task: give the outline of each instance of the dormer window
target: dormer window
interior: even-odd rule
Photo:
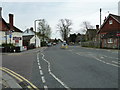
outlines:
[[[112,20],[109,20],[109,23],[110,25],[114,23],[113,22]]]

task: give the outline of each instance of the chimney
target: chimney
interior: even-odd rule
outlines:
[[[9,14],[9,20],[10,30],[13,30],[13,14]]]
[[[96,25],[96,29],[99,30],[99,25]]]
[[[2,17],[2,7],[0,7],[0,20]]]

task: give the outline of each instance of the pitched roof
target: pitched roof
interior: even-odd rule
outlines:
[[[97,32],[97,30],[95,29],[87,29],[86,34],[96,34]]]
[[[22,32],[20,33],[24,32],[22,31],[16,27],[14,25],[13,28],[16,33],[17,32]],[[9,27],[10,27],[10,24],[7,23]]]
[[[119,23],[120,23],[120,16],[112,14],[109,14],[109,15],[101,26],[100,28],[102,28],[110,17],[111,17]],[[101,29],[97,32],[98,34],[101,30]]]
[[[0,22],[3,22],[0,24],[5,24],[5,25],[7,29],[5,29],[1,28],[0,31],[7,31],[10,30],[10,26],[8,22],[7,24],[6,21],[2,18],[1,20],[0,18]],[[24,32],[22,31],[16,27],[14,25],[13,28],[16,33],[17,32],[22,32],[20,33]],[[3,30],[1,30],[1,29],[2,29]]]
[[[114,18],[119,24],[120,22],[120,16],[115,15],[111,14],[109,15]]]

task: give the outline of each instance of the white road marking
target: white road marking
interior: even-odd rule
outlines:
[[[117,67],[119,67],[119,66],[114,64],[108,63],[94,56],[92,57],[99,61],[104,63],[107,64]]]
[[[40,66],[40,63],[38,61],[38,66]]]
[[[39,66],[40,71],[41,70],[41,66]]]
[[[67,85],[58,78],[53,74],[50,68],[50,62],[48,61],[44,58],[45,56],[42,52],[41,55],[42,53],[42,58],[48,65],[48,71],[50,75],[54,78],[62,85],[68,90],[71,90]]]
[[[47,90],[48,90],[48,88],[45,84],[44,89]]]
[[[102,59],[105,57],[100,57]]]
[[[113,59],[117,59],[118,61],[118,58],[108,56],[104,55],[104,57],[105,57]]]
[[[41,77],[43,83],[45,83],[46,82],[44,76]]]
[[[40,74],[43,75],[42,69],[41,71],[40,69]]]
[[[39,59],[37,61],[39,64]]]
[[[114,63],[119,64],[119,63],[115,61],[111,61]]]
[[[39,53],[37,53],[37,60],[39,60]]]

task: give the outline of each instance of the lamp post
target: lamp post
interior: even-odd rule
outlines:
[[[41,19],[38,19],[34,21],[34,25],[35,31],[35,48],[36,46],[36,23],[37,21],[41,21]]]

